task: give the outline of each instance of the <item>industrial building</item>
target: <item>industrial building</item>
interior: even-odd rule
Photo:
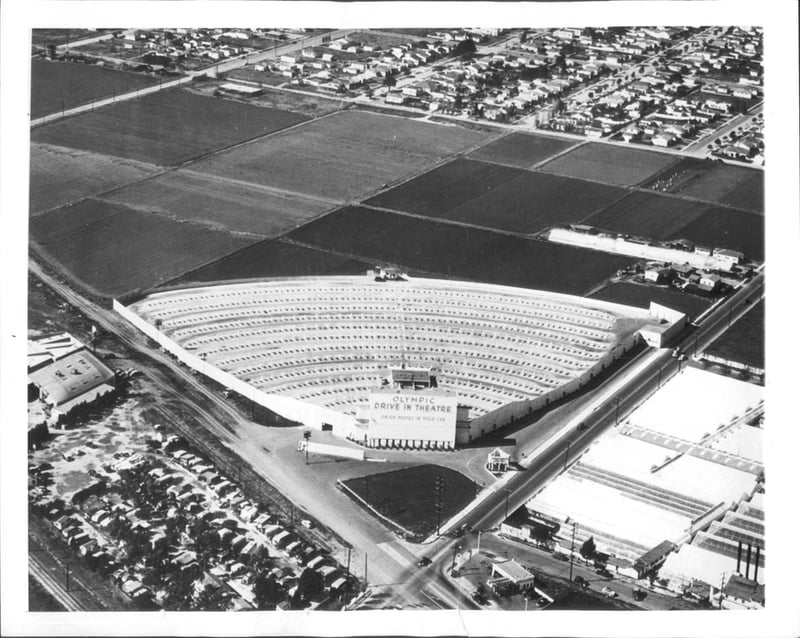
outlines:
[[[609,568],[632,579],[657,574],[663,584],[679,594],[699,586],[720,586],[722,575],[736,572],[763,583],[765,559],[763,536],[762,480],[763,388],[690,367],[674,377],[616,428],[602,436],[580,459],[526,504],[530,514],[560,522],[553,539],[567,552],[592,537],[599,552],[607,555]]]
[[[125,307],[115,299],[114,308],[130,322],[186,364],[250,400],[289,419],[348,438],[365,446],[449,449],[516,421],[583,386],[636,344],[646,329],[669,335],[683,326],[683,315],[660,308],[655,316],[646,310],[586,298],[487,284],[446,280],[374,277],[370,276],[304,277],[158,291]]]
[[[105,398],[115,396],[115,374],[79,341],[71,335],[65,333],[56,336],[28,342],[28,396],[31,407],[29,414],[41,414],[48,425],[61,424],[69,420],[75,413]]]

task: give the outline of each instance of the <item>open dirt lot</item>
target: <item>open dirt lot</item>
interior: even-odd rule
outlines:
[[[346,207],[312,222],[291,233],[289,239],[329,249],[367,261],[400,265],[411,272],[433,274],[439,276],[549,290],[573,294],[581,294],[632,261],[630,258],[496,233],[358,207]]]
[[[31,62],[31,117],[35,118],[67,109],[117,94],[125,93],[157,83],[158,79],[141,74],[114,70],[90,64],[63,62],[36,59]],[[56,43],[63,44],[63,38]]]
[[[109,195],[106,199],[146,212],[154,212],[184,220],[194,221],[216,228],[268,237],[285,232],[334,206],[322,200],[309,198],[298,194],[274,190],[261,186],[188,170],[181,169],[123,188]]]
[[[363,195],[387,183],[405,178],[456,153],[466,151],[490,138],[488,134],[453,126],[429,124],[405,118],[358,111],[347,111],[320,118],[290,132],[254,142],[197,163],[192,167],[196,170],[295,192],[343,201]]]
[[[582,222],[602,229],[654,239],[663,239],[670,236],[679,235],[682,229],[713,208],[712,205],[685,199],[640,191],[635,191]]]
[[[273,240],[266,240],[254,244],[201,268],[186,274],[169,283],[174,285],[193,282],[206,282],[269,277],[354,274],[363,274],[371,265],[366,262],[337,255],[323,251]]]
[[[158,172],[158,168],[152,165],[79,150],[33,143],[31,147],[30,164],[30,213],[34,214],[96,195],[129,183],[135,182]]]
[[[300,114],[249,105],[225,99],[206,97],[184,90],[177,89],[154,93],[138,99],[130,100],[35,129],[31,136],[33,141],[98,152],[160,165],[175,165],[220,149],[297,124],[307,118]]]
[[[253,241],[209,229],[195,224],[181,223],[164,217],[94,200],[86,200],[76,205],[39,216],[31,222],[31,239],[44,250],[45,255],[62,266],[71,275],[94,292],[103,296],[116,296],[134,289],[150,287],[246,246]]]
[[[580,146],[544,165],[541,170],[570,177],[594,180],[613,185],[628,186],[637,184],[676,162],[675,157],[667,154],[644,150],[617,146],[609,144],[589,143]]]
[[[685,313],[689,316],[696,316],[710,306],[711,300],[661,287],[625,282],[615,283],[596,292],[591,297],[611,302],[643,308],[648,308],[651,301],[662,304]]]
[[[551,225],[577,222],[625,194],[621,189],[590,182],[470,160],[458,159],[367,201],[367,204],[444,219],[458,221],[488,228],[525,233],[536,233]]]
[[[760,170],[693,158],[684,158],[679,162],[660,173],[647,183],[644,187],[657,191],[674,193],[714,202],[726,204],[762,213],[764,209],[764,173]]]
[[[564,151],[574,145],[575,142],[563,139],[541,135],[517,133],[513,133],[488,144],[470,155],[472,159],[508,165],[523,168],[531,168],[552,156]]]

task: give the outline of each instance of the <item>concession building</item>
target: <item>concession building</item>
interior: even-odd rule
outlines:
[[[641,331],[683,325],[683,315],[669,315],[582,297],[464,281],[408,278],[397,280],[364,276],[334,276],[269,279],[153,292],[127,306],[115,300],[114,309],[184,363],[252,401],[288,418],[371,447],[450,449],[520,419],[583,386],[642,339]]]

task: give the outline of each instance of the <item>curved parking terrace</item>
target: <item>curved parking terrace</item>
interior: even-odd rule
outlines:
[[[268,279],[267,280],[157,292],[131,305],[130,309],[183,349],[260,390],[351,414],[389,374],[389,367],[404,363],[436,369],[439,386],[457,392],[461,404],[470,406],[472,419],[512,402],[534,399],[576,378],[606,359],[615,346],[649,321],[646,311],[590,299],[502,286],[446,280],[418,279],[402,282],[377,282],[367,276]]]

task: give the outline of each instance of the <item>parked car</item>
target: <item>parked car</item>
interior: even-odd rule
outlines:
[[[585,588],[589,588],[589,582],[581,576],[579,575],[575,577],[574,582],[575,584]]]
[[[423,557],[417,562],[418,566],[423,567],[427,566],[431,564],[431,559],[427,557]]]
[[[601,593],[607,597],[611,598],[615,598],[619,595],[615,591],[608,587],[603,587],[601,591]]]

